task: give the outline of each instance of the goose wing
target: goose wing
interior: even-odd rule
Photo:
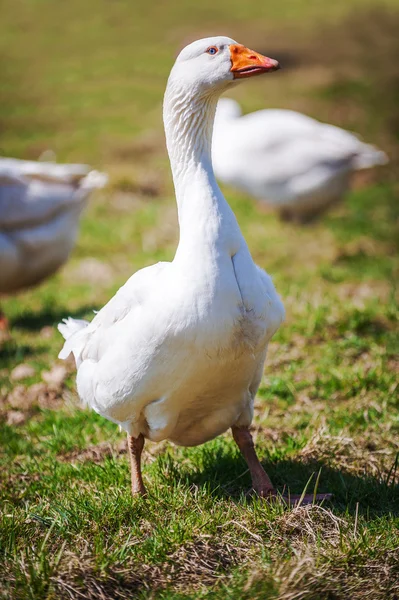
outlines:
[[[112,299],[99,311],[91,322],[69,318],[59,325],[59,329],[66,340],[58,358],[66,359],[72,351],[78,367],[83,361],[88,359],[98,362],[105,353],[109,351],[119,335],[121,331],[120,327],[126,317],[130,316],[145,304],[146,298],[154,291],[154,283],[163,271],[171,263],[161,262],[135,272],[129,279],[118,291]]]
[[[0,162],[0,228],[4,231],[10,231],[28,228],[46,223],[70,207],[79,206],[92,190],[103,186],[106,182],[106,175],[91,170],[87,165],[62,165],[4,158]]]

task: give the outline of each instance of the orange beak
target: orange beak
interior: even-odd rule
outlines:
[[[237,44],[232,44],[230,47],[230,51],[232,64],[231,71],[233,74],[235,79],[250,77],[273,71],[280,69],[278,61],[264,56],[245,47],[245,46]]]

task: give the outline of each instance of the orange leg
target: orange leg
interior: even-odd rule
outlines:
[[[130,454],[131,466],[131,476],[132,494],[135,495],[137,494],[144,495],[146,494],[146,489],[143,481],[141,469],[141,457],[142,451],[144,447],[144,438],[141,433],[136,439],[128,434],[128,445]]]
[[[251,433],[247,427],[241,427],[233,426],[232,431],[233,437],[247,463],[252,479],[252,486],[254,490],[259,496],[269,498],[278,497],[277,491],[274,487],[269,477],[263,468],[257,456],[254,445]],[[316,500],[320,501],[331,498],[331,494],[305,494],[302,500],[301,504],[311,504]],[[288,505],[294,506],[300,502],[301,495],[291,495],[287,496],[281,496]]]
[[[0,307],[0,332],[7,332],[9,328],[9,323],[7,318],[1,309]]]
[[[247,427],[241,427],[233,426],[232,431],[233,437],[247,463],[252,479],[252,487],[257,494],[263,497],[277,494],[270,479],[261,464],[257,456],[254,445],[251,433]]]

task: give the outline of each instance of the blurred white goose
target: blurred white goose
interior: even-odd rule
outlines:
[[[277,69],[277,62],[251,51],[224,36],[199,40],[186,47],[178,57],[169,78],[164,101],[164,120],[167,145],[175,186],[180,232],[180,239],[174,260],[153,265],[135,273],[90,323],[69,318],[58,326],[66,341],[59,358],[66,358],[72,351],[77,365],[77,387],[81,399],[102,416],[118,424],[127,432],[131,457],[133,493],[145,493],[140,463],[145,438],[155,441],[168,439],[179,445],[189,446],[202,444],[232,427],[233,435],[249,466],[254,489],[261,495],[275,495],[276,491],[257,458],[249,429],[252,420],[254,398],[262,376],[268,342],[284,318],[284,309],[269,276],[254,264],[235,217],[215,181],[211,163],[212,126],[218,97],[235,81]]]
[[[283,218],[304,221],[318,214],[337,201],[348,191],[353,173],[358,170],[384,164],[388,161],[386,154],[373,146],[362,142],[353,134],[334,126],[321,123],[300,113],[288,110],[268,109],[241,116],[241,109],[236,101],[224,97],[218,104],[215,121],[212,158],[216,176],[222,181],[266,202],[279,210]]]
[[[4,158],[0,158],[0,293],[8,294],[38,283],[56,271],[67,259],[76,239],[80,214],[91,191],[106,184],[106,175],[91,170],[85,165],[68,165]]]

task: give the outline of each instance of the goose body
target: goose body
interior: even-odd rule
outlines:
[[[140,434],[154,441],[166,439],[185,446],[198,445],[222,433],[240,420],[247,425],[251,423],[253,401],[262,373],[267,343],[282,320],[283,311],[270,280],[257,270],[252,290],[263,297],[263,301],[251,302],[251,296],[241,299],[239,286],[243,278],[241,269],[235,274],[233,260],[220,261],[210,255],[200,269],[184,276],[176,264],[158,264],[136,273],[90,324],[75,335],[73,351],[77,354],[78,366],[77,384],[80,397],[100,414],[117,423],[135,438]],[[65,356],[70,347],[67,340],[65,347]],[[216,281],[223,270],[223,281]],[[243,256],[243,270],[248,263]]]
[[[213,164],[216,175],[220,180],[266,202],[286,215],[305,219],[321,212],[344,196],[350,186],[352,176],[355,171],[387,163],[386,154],[371,145],[363,143],[356,135],[334,126],[322,123],[295,111],[275,109],[262,110],[242,116],[238,103],[228,97],[219,101],[215,122],[213,146]]]
[[[80,214],[91,191],[105,183],[105,175],[92,171],[86,165],[66,165],[5,158],[0,158],[0,293],[11,293],[38,283],[56,271],[67,259],[76,239]]]
[[[201,444],[232,427],[236,442],[247,447],[252,442],[248,428],[252,420],[254,398],[262,375],[268,342],[284,318],[284,309],[269,276],[254,263],[234,215],[216,183],[211,164],[212,126],[218,97],[237,78],[276,69],[277,63],[245,48],[229,38],[217,37],[198,41],[185,48],[178,57],[169,78],[164,101],[164,124],[178,207],[180,238],[174,261],[160,263],[136,272],[90,323],[68,319],[58,326],[66,341],[59,357],[66,358],[72,351],[77,365],[77,389],[82,400],[101,415],[118,424],[127,431],[132,462],[132,491],[145,493],[140,467],[140,457],[145,438],[155,441],[166,439],[185,446]],[[255,456],[253,460],[254,484],[260,493],[272,492],[272,486]]]
[[[173,173],[179,212],[180,242],[173,263],[160,263],[135,273],[116,295],[95,317],[92,322],[67,339],[61,357],[73,352],[78,363],[77,386],[81,399],[105,417],[117,423],[135,438],[140,434],[154,441],[169,439],[178,444],[189,445],[200,444],[223,432],[241,418],[249,425],[252,418],[253,392],[257,389],[262,371],[267,343],[283,319],[283,308],[269,277],[255,265],[233,214],[217,185],[212,170],[210,156],[210,137],[217,96],[210,95],[205,106],[196,89],[179,77],[186,73],[178,60],[169,80],[164,103],[164,117],[168,148]],[[225,45],[234,44],[233,40],[226,39]],[[65,334],[69,322],[60,329]]]

